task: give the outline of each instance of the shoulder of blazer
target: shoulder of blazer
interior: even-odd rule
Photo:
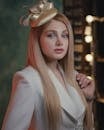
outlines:
[[[28,66],[24,68],[24,69],[19,71],[15,73],[14,77],[15,77],[17,78],[13,78],[17,80],[18,83],[18,79],[24,78],[22,79],[24,79],[32,86],[36,85],[35,86],[40,86],[42,82],[41,83],[41,78],[37,70],[35,69],[31,66]],[[37,87],[35,87],[35,88],[36,88]]]

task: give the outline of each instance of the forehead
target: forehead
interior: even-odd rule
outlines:
[[[63,22],[56,20],[52,19],[54,20],[51,20],[49,24],[43,29],[46,30],[54,30],[52,29],[59,30],[57,29],[62,30],[67,30],[66,26]]]

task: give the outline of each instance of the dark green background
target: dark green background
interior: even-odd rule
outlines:
[[[22,69],[25,64],[26,49],[27,45],[28,35],[29,29],[28,27],[24,27],[19,24],[19,18],[26,13],[27,9],[22,7],[24,7],[24,5],[30,5],[37,1],[35,0],[0,0],[0,130],[1,128],[1,127],[3,119],[9,99],[11,89],[12,77],[15,72],[20,69]],[[54,0],[55,5],[61,12],[62,10],[62,0],[58,0],[56,1]]]

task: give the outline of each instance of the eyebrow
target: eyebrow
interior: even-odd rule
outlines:
[[[51,32],[58,32],[55,30],[45,30],[44,33]],[[68,34],[68,31],[66,29],[61,32],[67,32]]]

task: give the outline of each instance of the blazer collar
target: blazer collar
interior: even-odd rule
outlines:
[[[54,85],[59,96],[60,102],[60,104],[62,108],[65,112],[70,118],[75,123],[77,123],[78,118],[84,113],[85,109],[85,108],[80,97],[75,89],[66,82],[67,88],[67,89],[62,86],[62,85],[57,78],[50,68],[48,68],[48,72],[51,79]],[[27,77],[28,80],[32,82],[29,83],[34,84],[37,82],[35,80],[34,82],[34,77],[36,78],[37,76],[37,81],[40,81],[39,75],[36,74],[38,74],[33,67],[29,66],[24,70],[24,76]],[[42,91],[42,89],[41,85],[42,84],[38,85],[41,91]],[[73,99],[75,98],[75,101],[74,99],[76,106],[73,104]],[[78,111],[76,114],[75,109],[77,106]],[[64,73],[61,68],[60,68],[63,75],[64,77]],[[28,75],[25,73],[28,72]]]
[[[85,108],[80,97],[74,88],[70,86],[70,85],[66,83],[67,85],[68,90],[64,87],[62,85],[57,78],[50,68],[48,69],[50,77],[54,85],[59,96],[61,106],[66,112],[74,122],[77,122],[78,118],[84,113],[85,109]],[[76,111],[76,106],[78,111],[77,113]],[[75,103],[72,102],[76,101],[75,102]],[[74,99],[76,100],[73,100]]]

